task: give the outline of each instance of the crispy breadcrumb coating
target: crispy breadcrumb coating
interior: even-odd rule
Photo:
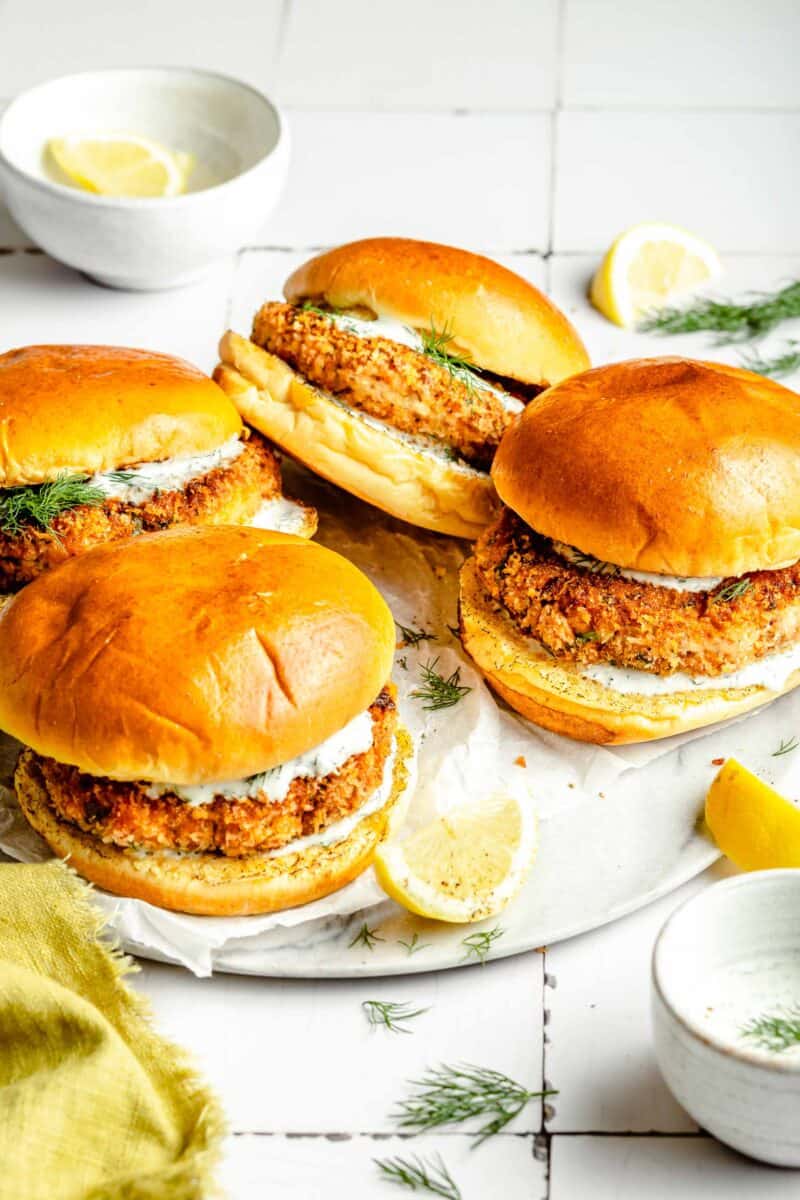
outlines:
[[[47,531],[30,524],[17,534],[0,533],[0,592],[14,591],[52,567],[99,544],[126,540],[140,533],[155,531],[182,524],[201,524],[242,523],[252,517],[264,501],[281,493],[281,471],[277,454],[262,436],[252,431],[242,453],[228,465],[217,467],[178,490],[158,492],[143,502],[135,503],[119,499],[108,499],[98,506],[81,505],[60,513]]]
[[[374,741],[367,751],[352,756],[335,772],[323,777],[301,777],[293,781],[284,800],[277,802],[258,796],[240,799],[219,797],[208,804],[192,805],[169,793],[152,799],[146,782],[123,782],[81,773],[79,769],[37,754],[29,748],[22,751],[15,771],[18,785],[30,782],[45,790],[56,815],[102,841],[122,847],[189,852],[218,852],[230,858],[277,849],[301,837],[317,833],[359,809],[381,784],[385,763],[390,754],[397,716],[393,693],[386,687],[370,708]]]
[[[800,562],[781,570],[754,572],[742,577],[747,583],[733,590],[736,579],[725,579],[710,591],[681,591],[616,575],[592,572],[557,555],[549,541],[536,533],[509,509],[504,510],[499,520],[482,535],[475,548],[476,565],[487,595],[505,610],[520,630],[538,640],[556,657],[586,664],[607,663],[664,675],[676,672],[712,676],[733,672],[769,654],[779,652],[800,640]]]
[[[475,467],[488,468],[501,437],[515,416],[505,408],[500,395],[476,385],[471,387],[419,351],[382,337],[363,338],[320,313],[279,302],[267,302],[255,316],[252,341],[285,361],[310,383],[330,393],[349,405],[406,433],[435,437]],[[519,385],[519,390],[527,397],[532,389]]]

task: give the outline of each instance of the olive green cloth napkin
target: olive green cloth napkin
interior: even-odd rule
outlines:
[[[124,981],[135,965],[98,936],[105,918],[91,905],[91,889],[60,861],[33,865],[0,864],[0,1200],[199,1200],[216,1194],[211,1178],[225,1128],[218,1101],[198,1079],[185,1053],[159,1036],[150,1025],[146,1005]]]

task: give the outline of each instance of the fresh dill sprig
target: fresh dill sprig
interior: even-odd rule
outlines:
[[[600,560],[573,547],[567,547],[565,557],[573,565],[594,574],[616,576],[620,575],[620,568],[614,564]]]
[[[742,303],[723,299],[701,298],[687,308],[669,307],[655,310],[646,314],[639,324],[639,330],[669,335],[705,331],[717,332],[719,343],[741,342],[760,337],[785,320],[800,316],[800,280],[796,280],[772,293],[752,293],[749,302]]]
[[[396,625],[401,637],[403,646],[416,646],[424,641],[436,641],[437,637],[435,633],[422,629],[416,629],[413,627],[405,626],[396,621]]]
[[[781,740],[779,747],[771,756],[776,757],[790,753],[796,749],[797,749],[800,744],[796,736],[786,740]]]
[[[763,1049],[778,1053],[800,1045],[800,1003],[790,1008],[777,1009],[771,1013],[765,1013],[747,1022],[740,1030],[740,1036],[754,1041]]]
[[[361,944],[371,951],[376,943],[386,941],[380,936],[364,922],[357,933],[347,947],[352,948]]]
[[[715,604],[723,602],[727,603],[739,598],[747,593],[752,588],[752,581],[747,578],[736,580],[722,589],[711,597],[711,603]]]
[[[361,1003],[369,1022],[372,1026],[383,1026],[391,1032],[408,1033],[412,1032],[404,1023],[428,1011],[427,1007],[414,1009],[408,1004],[376,1000],[367,1000]]]
[[[427,1071],[421,1079],[410,1081],[416,1093],[401,1103],[392,1115],[402,1128],[412,1128],[419,1132],[445,1125],[457,1124],[478,1117],[490,1118],[475,1134],[475,1146],[497,1133],[513,1120],[530,1100],[554,1094],[550,1091],[530,1091],[500,1072],[468,1064],[458,1064],[454,1066],[444,1065]]]
[[[476,932],[461,940],[466,950],[465,960],[473,957],[484,966],[494,942],[503,936],[505,931],[498,925],[490,930]]]
[[[115,482],[126,483],[136,478],[139,472],[132,470],[114,470],[106,473],[105,477]]]
[[[334,321],[346,330],[352,331],[356,328],[353,321],[344,310],[337,309],[332,307],[327,309],[313,303],[312,301],[306,300],[300,306],[301,311],[310,312],[329,320]]]
[[[43,530],[49,530],[55,518],[61,513],[82,505],[95,507],[101,504],[105,498],[103,491],[90,483],[87,476],[76,474],[70,475],[62,473],[53,480],[45,483],[24,487],[14,487],[0,491],[0,530],[9,535],[17,535],[28,525],[34,525]]]
[[[418,1156],[408,1159],[400,1157],[373,1160],[386,1180],[408,1188],[413,1191],[427,1191],[446,1200],[461,1200],[461,1192],[449,1173],[440,1155],[437,1154],[434,1160],[427,1161]]]
[[[410,941],[398,939],[398,944],[402,946],[406,949],[409,956],[427,948],[431,944],[421,942],[419,933],[416,931]]]
[[[422,678],[422,686],[411,692],[412,698],[423,700],[423,709],[427,711],[436,711],[454,706],[467,694],[472,691],[471,686],[460,684],[460,667],[456,668],[446,679],[437,669],[439,659],[438,657],[425,664],[420,664],[419,670]]]
[[[794,341],[788,341],[781,352],[770,358],[755,352],[741,355],[741,365],[751,371],[761,375],[773,378],[782,378],[792,374],[800,369],[800,342]]]
[[[469,393],[473,394],[476,388],[486,389],[487,385],[481,378],[476,367],[466,355],[458,353],[449,348],[454,339],[452,329],[446,324],[439,331],[431,319],[430,329],[426,330],[416,330],[421,342],[420,351],[446,370],[452,378],[463,384]]]

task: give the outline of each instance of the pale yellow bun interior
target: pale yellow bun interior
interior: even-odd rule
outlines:
[[[16,595],[0,612],[0,727],[38,752],[91,773],[115,778],[191,784],[243,778],[289,760],[326,740],[372,703],[390,676],[396,639],[394,623],[386,603],[365,575],[340,555],[302,538],[245,527],[185,527],[140,537],[124,545],[98,547],[42,575]]]
[[[298,268],[285,283],[284,294],[290,303],[323,302],[335,308],[360,309],[421,329],[447,329],[453,336],[452,345],[482,369],[531,384],[552,384],[590,366],[587,351],[569,320],[542,292],[520,276],[495,261],[462,249],[407,238],[381,237],[352,242],[320,254]]]
[[[231,331],[219,343],[222,362],[213,375],[248,423],[316,473],[396,517],[427,529],[473,540],[498,514],[497,500],[489,475],[432,451],[421,449],[395,430],[375,422],[311,386],[284,361]]]
[[[674,357],[635,360],[599,367],[568,380],[536,398],[503,437],[491,470],[500,499],[537,532],[621,567],[678,576],[729,576],[784,566],[800,558],[800,395],[770,380],[735,367]]]
[[[94,474],[138,463],[203,454],[218,447],[241,430],[241,421],[234,407],[214,381],[181,359],[147,351],[107,346],[71,345],[43,345],[11,350],[0,357],[0,487],[37,484],[52,479],[61,472]]]
[[[68,859],[69,865],[94,884],[114,894],[140,899],[159,907],[197,915],[234,916],[272,912],[305,904],[342,888],[369,866],[376,848],[396,824],[407,801],[408,762],[412,749],[409,735],[403,729],[398,730],[391,792],[385,806],[364,817],[344,840],[328,845],[313,845],[286,855],[253,854],[239,859],[212,854],[174,855],[167,852],[141,853],[106,844],[60,819],[47,801],[46,793],[30,779],[16,781],[17,798],[28,821],[57,855]]]
[[[633,743],[670,736],[731,718],[763,705],[800,683],[800,670],[794,673],[779,694],[760,686],[683,691],[664,695],[643,695],[617,692],[581,675],[576,665],[550,657],[515,627],[512,621],[496,609],[485,596],[472,557],[462,566],[459,607],[462,644],[495,691],[515,710],[540,726],[582,741],[605,744]]]

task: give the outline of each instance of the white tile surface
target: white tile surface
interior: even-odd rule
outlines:
[[[680,1132],[697,1130],[694,1122],[675,1102],[662,1081],[651,1046],[649,957],[660,927],[678,904],[723,872],[716,868],[668,897],[617,923],[547,949],[546,971],[552,984],[545,989],[545,1003],[549,1013],[544,1071],[549,1085],[560,1093],[549,1100],[556,1115],[547,1121],[549,1131],[649,1131]]]
[[[494,0],[488,21],[485,0],[405,0],[404,4],[387,6],[370,0],[336,0],[336,21],[327,21],[328,0],[292,0],[278,74],[278,94],[281,102],[298,107],[522,109],[553,107],[556,85],[557,0]]]
[[[408,235],[461,245],[480,244],[501,251],[545,248],[548,235],[549,118],[542,115],[461,115],[389,113],[295,112],[290,114],[294,158],[288,188],[278,209],[264,231],[262,244],[295,247],[329,245],[359,237],[387,234]]]
[[[541,1089],[542,991],[542,956],[533,953],[487,967],[393,979],[350,983],[265,980],[226,976],[201,981],[176,968],[146,964],[136,983],[151,996],[160,1029],[193,1050],[221,1095],[233,1130],[248,1132],[395,1132],[389,1113],[406,1094],[405,1082],[438,1063],[466,1061],[500,1070],[533,1090]],[[370,1026],[360,1004],[367,999],[392,1000],[430,1009],[413,1022],[413,1033],[405,1035]],[[523,1133],[540,1130],[540,1103],[533,1102],[510,1127]]]
[[[566,0],[563,93],[564,105],[688,108],[695,107],[790,107],[800,105],[800,81],[791,47],[798,35],[798,7],[795,0],[708,0],[647,0]]]
[[[79,6],[50,1],[34,5],[23,0],[6,0],[2,7],[2,42],[3,58],[0,93],[7,96],[53,76],[110,66],[183,65],[206,68],[232,74],[264,88],[271,87],[278,46],[282,0],[226,0],[224,6],[191,0],[140,0],[135,4],[110,3],[106,0],[80,0]]]
[[[554,1139],[551,1151],[550,1200],[645,1200],[770,1200],[786,1200],[797,1196],[798,1180],[796,1172],[755,1164],[706,1137],[682,1138],[645,1138],[562,1137]]]
[[[587,300],[587,288],[601,257],[600,253],[588,255],[556,255],[549,261],[549,290],[552,297],[576,324],[587,346],[593,363],[598,364],[630,358],[678,354],[741,365],[744,348],[736,345],[720,345],[711,333],[701,333],[666,337],[622,329],[610,322],[593,308]],[[724,275],[714,284],[713,293],[720,296],[743,297],[750,292],[775,290],[800,275],[800,255],[789,256],[727,255],[723,259]],[[759,350],[766,355],[779,350],[790,339],[800,339],[800,319],[783,324],[759,344]],[[787,381],[797,386],[800,378]]]
[[[222,1178],[233,1200],[264,1200],[268,1197],[292,1196],[306,1200],[371,1200],[409,1193],[382,1180],[373,1158],[421,1156],[429,1160],[440,1154],[455,1183],[460,1187],[464,1200],[492,1197],[501,1179],[504,1200],[529,1200],[546,1194],[546,1167],[534,1157],[530,1137],[502,1137],[473,1150],[468,1138],[457,1135],[428,1135],[418,1139],[387,1138],[383,1139],[356,1138],[344,1140],[248,1136],[233,1138],[229,1146]]]
[[[102,288],[42,254],[17,253],[0,257],[0,353],[15,346],[37,343],[98,342],[158,350],[183,357],[203,368],[210,369],[216,361],[216,345],[226,324],[226,307],[233,264],[223,264],[198,284],[176,291],[153,293],[133,293]]]
[[[604,250],[618,232],[639,221],[662,220],[683,226],[705,238],[722,251],[789,253],[800,251],[800,226],[795,201],[800,188],[800,113],[622,112],[568,112],[559,116],[553,247],[559,251]]]

